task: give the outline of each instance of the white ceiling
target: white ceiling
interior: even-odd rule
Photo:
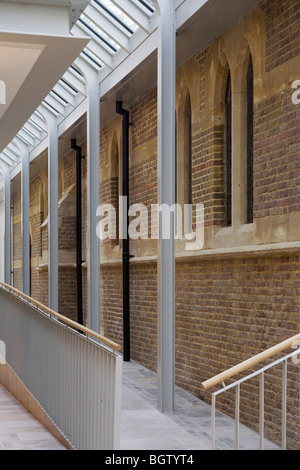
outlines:
[[[47,6],[66,7],[69,9],[69,13],[70,27],[75,23],[89,2],[89,0],[0,0],[0,5],[1,3],[14,4],[18,4]],[[1,9],[1,4],[0,7]]]
[[[0,80],[5,83],[6,94],[4,104],[0,104],[0,152],[6,147],[64,73],[73,62],[87,44],[89,39],[83,36],[79,37],[69,35],[69,13],[70,4],[69,0],[30,0],[35,6],[30,6],[26,0],[0,0]],[[35,23],[40,30],[31,31],[32,13],[34,7]],[[82,8],[88,2],[81,0],[72,0],[75,6]],[[10,24],[15,17],[14,25]],[[61,22],[56,21],[59,16]]]
[[[0,41],[0,63],[5,65],[5,67],[1,68],[1,80],[6,84],[5,103],[0,108],[0,119],[3,117],[19,91],[30,72],[39,58],[45,46],[40,44],[32,45],[34,44],[15,43]]]

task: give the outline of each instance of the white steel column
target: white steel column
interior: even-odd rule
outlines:
[[[175,202],[175,101],[176,43],[175,8],[173,0],[155,0],[155,4],[159,18],[158,72],[158,205],[167,204],[170,208]],[[170,220],[160,210],[159,218],[158,265],[158,391],[159,408],[161,412],[174,411],[175,357],[175,254],[174,231],[174,213],[171,211],[170,236],[163,239],[163,235],[169,224]]]
[[[59,256],[58,249],[58,137],[57,118],[55,114],[42,105],[38,108],[47,123],[48,129],[48,274],[49,296],[48,303],[50,308],[58,313],[58,260]]]
[[[11,225],[11,184],[10,167],[1,162],[1,166],[4,171],[4,182],[5,188],[4,186],[5,208],[5,233],[4,237],[5,257],[4,261],[5,267],[4,277],[5,283],[11,285],[12,257]]]
[[[97,211],[100,201],[100,96],[99,79],[97,71],[92,68],[79,57],[76,61],[76,63],[85,77],[87,89],[87,216],[87,235],[88,239],[87,254],[87,274],[88,296],[88,318],[89,326],[93,331],[100,332],[100,241],[98,238],[96,229],[98,224]]]
[[[30,295],[30,202],[29,198],[30,190],[29,159],[30,159],[28,146],[18,137],[16,139],[16,143],[20,151],[22,168],[21,175],[21,202],[22,208],[21,212],[22,214],[21,221],[22,227],[21,231],[22,235],[22,288],[25,295]]]

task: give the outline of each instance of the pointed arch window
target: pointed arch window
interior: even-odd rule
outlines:
[[[115,225],[114,229],[115,235],[115,241],[116,245],[119,245],[119,197],[121,193],[121,187],[120,187],[122,179],[121,174],[122,165],[121,165],[117,138],[114,134],[113,143],[112,141],[111,160],[112,177],[111,180],[112,202],[115,209]]]
[[[226,84],[225,107],[225,170],[225,194],[226,216],[226,226],[232,226],[232,99],[231,76],[229,71]]]
[[[186,117],[186,150],[187,148],[186,155],[186,199],[186,204],[192,204],[192,112],[190,96],[189,94],[187,98]]]
[[[187,209],[186,205],[190,205],[190,210],[192,203],[192,111],[191,100],[189,91],[186,87],[182,93],[182,97],[176,114],[175,115],[176,128],[175,163],[175,201],[181,210],[182,229],[184,229],[184,233],[190,233],[192,230],[192,211]]]
[[[247,193],[246,197],[247,201],[247,223],[253,223],[253,138],[254,122],[253,115],[254,111],[253,100],[254,89],[253,70],[253,65],[252,56],[250,56],[247,74],[246,105],[247,148],[246,152],[247,164],[247,176],[246,180],[247,188]]]

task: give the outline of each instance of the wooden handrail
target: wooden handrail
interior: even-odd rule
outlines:
[[[207,380],[201,384],[202,389],[207,390],[212,387],[248,369],[273,356],[278,353],[283,351],[289,348],[296,342],[300,342],[300,333],[264,351],[219,374]]]
[[[67,325],[88,335],[91,336],[117,351],[121,351],[121,346],[105,337],[90,329],[62,315],[52,310],[41,303],[30,297],[25,294],[17,289],[5,283],[0,282],[0,288],[8,290],[27,301],[41,310],[46,313],[56,318]]]

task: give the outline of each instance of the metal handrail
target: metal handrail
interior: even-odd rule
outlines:
[[[215,449],[216,433],[215,434],[216,418],[216,400],[217,396],[230,389],[235,388],[235,449],[238,450],[240,445],[239,432],[240,396],[240,388],[241,384],[259,375],[259,448],[261,451],[264,447],[264,372],[282,363],[282,422],[282,449],[286,450],[287,398],[287,361],[291,358],[296,365],[300,363],[300,359],[295,357],[299,355],[299,350],[296,346],[300,346],[300,333],[272,347],[237,365],[217,375],[201,384],[203,390],[207,390],[218,384],[222,383],[222,388],[212,393],[211,426],[211,437],[212,449]],[[280,352],[284,351],[292,347],[297,348],[296,350],[249,374],[225,386],[224,381],[256,365]]]
[[[216,434],[215,430],[216,424],[216,397],[229,389],[235,388],[235,450],[240,449],[240,437],[239,433],[240,417],[240,387],[242,383],[247,381],[259,375],[259,449],[264,450],[264,372],[282,363],[282,406],[281,415],[282,413],[281,447],[284,451],[286,449],[287,405],[287,362],[291,357],[294,362],[294,356],[300,355],[298,349],[291,353],[244,377],[227,386],[223,382],[223,387],[212,394],[211,423],[211,440],[212,450],[216,449],[215,448]],[[296,359],[295,364],[299,364],[299,359]]]
[[[98,334],[54,312],[16,289],[0,283],[0,337],[5,349],[4,357],[7,367],[23,385],[44,411],[73,449],[84,450],[100,450],[119,449],[120,439],[121,396],[122,384],[122,356],[117,350],[117,345]]]
[[[290,348],[295,344],[300,341],[300,333],[266,350],[252,357],[209,379],[205,381],[201,384],[202,389],[207,390],[220,383],[262,362],[263,361],[272,357],[276,354],[286,350]]]
[[[36,307],[44,313],[48,314],[51,318],[53,317],[76,330],[86,334],[87,336],[92,337],[97,340],[108,346],[114,350],[121,351],[122,347],[118,344],[112,341],[98,333],[70,319],[54,311],[43,304],[25,294],[19,290],[5,283],[0,282],[0,288],[4,290],[9,291],[13,294],[27,302]]]

